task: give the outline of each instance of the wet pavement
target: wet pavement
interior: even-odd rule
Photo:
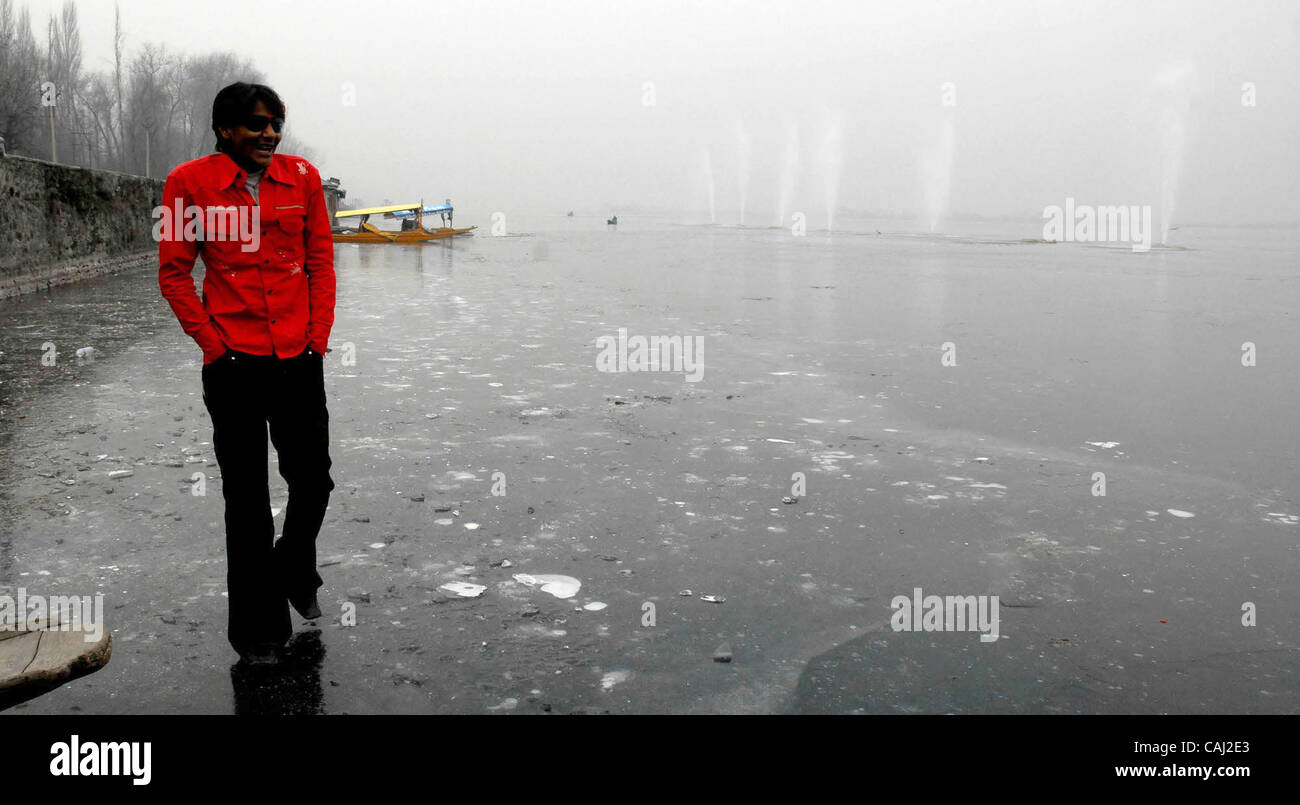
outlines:
[[[239,668],[225,638],[223,502],[199,380],[199,350],[175,322],[150,272],[107,277],[0,304],[0,590],[103,596],[115,650],[108,667],[11,713],[1127,712],[1296,712],[1300,707],[1296,400],[1300,296],[1294,231],[1182,229],[1184,251],[1018,243],[1033,231],[944,238],[865,234],[701,227],[538,218],[528,233],[408,247],[338,246],[339,305],[326,371],[336,489],[319,539],[324,619],[300,629],[280,671]],[[918,587],[937,595],[1000,595],[1000,640],[982,643],[975,632],[893,632],[890,601]],[[597,372],[597,336],[630,334],[703,336],[703,375]],[[570,576],[582,586],[562,599],[522,576]],[[270,455],[273,506],[287,497]],[[1241,366],[1242,342],[1257,344],[1258,366]],[[472,599],[442,587],[452,582],[485,587]],[[43,343],[56,344],[57,366],[41,367]],[[1243,602],[1257,606],[1257,626],[1242,626]],[[955,344],[956,366],[941,365],[942,343]],[[193,473],[207,473],[205,495],[194,495]],[[1093,495],[1096,472],[1106,473],[1106,496]],[[78,364],[75,351],[89,345],[95,360]],[[732,661],[713,660],[727,642]]]

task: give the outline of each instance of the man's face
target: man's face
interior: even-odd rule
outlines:
[[[249,116],[232,127],[224,127],[220,129],[222,135],[229,139],[227,153],[238,163],[247,170],[257,171],[269,167],[272,161],[272,156],[281,138],[281,134],[275,131],[269,121],[271,114],[262,101],[257,101]],[[260,130],[253,130],[249,127],[252,120],[258,120],[264,124]]]

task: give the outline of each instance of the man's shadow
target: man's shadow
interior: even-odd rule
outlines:
[[[295,634],[283,649],[278,663],[271,666],[250,666],[241,661],[230,668],[236,715],[304,715],[325,714],[320,675],[325,653],[319,628]]]

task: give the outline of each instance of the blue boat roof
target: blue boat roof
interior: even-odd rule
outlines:
[[[422,214],[426,215],[453,211],[452,204],[440,204],[426,205],[421,210]],[[409,210],[390,213],[391,217],[398,218],[414,217],[414,211]]]

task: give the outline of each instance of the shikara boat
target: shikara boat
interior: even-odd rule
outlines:
[[[453,209],[449,203],[435,205],[405,204],[340,211],[335,214],[335,220],[357,217],[361,219],[355,228],[338,227],[333,232],[333,241],[339,243],[418,243],[472,233],[478,227],[458,228],[442,226],[427,230],[423,225],[423,216],[427,214],[438,214],[449,224]],[[382,230],[367,221],[372,214],[402,220],[402,230]]]

